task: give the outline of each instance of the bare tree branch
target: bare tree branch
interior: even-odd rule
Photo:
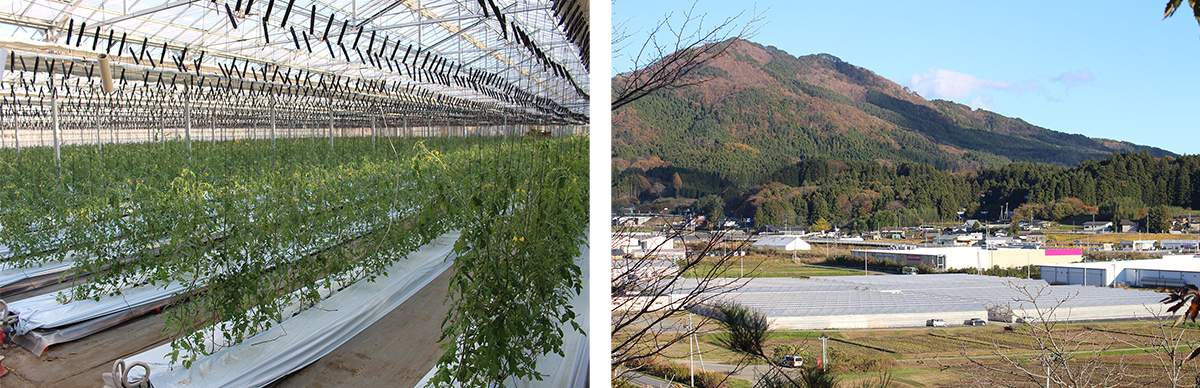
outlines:
[[[709,62],[724,55],[736,41],[747,39],[755,35],[763,23],[765,11],[755,14],[744,25],[737,22],[745,12],[726,19],[711,29],[706,29],[704,23],[706,14],[696,14],[696,3],[679,20],[675,20],[670,13],[650,31],[632,58],[634,70],[617,76],[613,81],[614,90],[611,109],[614,110],[662,89],[670,90],[699,84],[712,79],[693,75],[697,70],[701,69]],[[627,21],[614,26],[612,42],[614,53],[625,52],[635,43],[637,32],[631,33],[626,29]]]
[[[1113,343],[1119,343],[1111,334],[1085,325],[1072,324],[1069,314],[1063,315],[1057,310],[1078,294],[1069,295],[1061,299],[1046,300],[1051,294],[1048,286],[1026,286],[1010,284],[1021,295],[1012,300],[1019,305],[1032,307],[1032,309],[1021,308],[1021,317],[1031,317],[1030,322],[1015,329],[1031,339],[1031,352],[1019,352],[1003,349],[996,343],[994,352],[1003,362],[1001,367],[984,362],[980,358],[964,354],[964,358],[984,373],[973,376],[983,378],[991,385],[1008,386],[1047,385],[1067,387],[1092,388],[1125,387],[1132,386],[1137,379],[1144,377],[1131,374],[1122,354],[1117,362],[1105,362],[1099,358],[1113,348]],[[1001,376],[997,380],[984,375]]]
[[[699,252],[688,252],[683,259],[670,262],[674,269],[664,272],[661,267],[666,262],[654,258],[665,242],[634,259],[615,260],[612,281],[612,332],[614,343],[611,351],[613,367],[647,358],[657,354],[694,333],[710,319],[704,318],[690,327],[680,329],[671,318],[682,316],[694,307],[711,303],[722,296],[743,286],[749,279],[733,276],[734,253],[710,256],[725,238],[725,231],[715,231]],[[615,248],[631,237],[632,233],[622,232],[613,238]],[[674,230],[666,237],[671,240],[681,237],[681,230]],[[748,239],[739,242],[733,252],[744,249],[749,243]]]

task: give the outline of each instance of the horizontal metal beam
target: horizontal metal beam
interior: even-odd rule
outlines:
[[[94,24],[94,27],[101,27],[131,19],[151,14],[180,6],[188,5],[196,2],[200,0],[182,0],[176,2],[164,4],[162,5],[131,13],[109,20],[104,21]]]
[[[364,29],[365,32],[396,29],[397,28],[411,27],[439,23],[463,20],[482,19],[480,15],[475,14],[468,15],[425,20],[388,25],[376,27],[372,27]],[[508,14],[520,13],[551,9],[551,7],[543,6],[532,7],[520,8],[504,12]]]
[[[9,13],[0,13],[0,23],[8,24],[23,27],[33,28],[44,31],[48,30],[53,27],[52,21],[43,19],[37,19]]]

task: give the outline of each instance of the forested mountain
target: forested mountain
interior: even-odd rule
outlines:
[[[773,172],[809,157],[827,157],[845,160],[872,161],[887,167],[907,162],[926,163],[936,170],[959,172],[1002,166],[1011,162],[1037,162],[1069,167],[1084,161],[1105,159],[1115,151],[1147,152],[1152,157],[1174,155],[1165,150],[1116,141],[1057,132],[988,111],[941,100],[930,101],[874,73],[827,54],[794,57],[778,49],[744,41],[730,41],[732,54],[710,62],[698,75],[713,79],[695,86],[654,94],[613,112],[614,176],[630,190],[644,182],[660,192],[671,192],[667,184],[677,173],[685,183],[676,195],[694,198],[714,192],[739,192],[762,182]]]
[[[733,216],[756,219],[755,224],[839,226],[856,230],[960,218],[997,218],[1005,210],[1015,211],[1014,218],[1065,220],[1075,215],[1098,214],[1100,219],[1138,219],[1154,211],[1178,213],[1200,207],[1200,155],[1178,156],[1162,149],[1057,132],[1013,118],[943,100],[929,101],[880,76],[826,54],[793,57],[775,48],[733,40],[732,55],[714,61],[699,73],[713,79],[700,85],[654,94],[613,112],[613,205],[639,204],[648,209],[679,205],[712,217]],[[700,199],[690,203],[680,198]]]

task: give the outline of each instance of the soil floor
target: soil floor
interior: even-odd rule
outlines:
[[[271,387],[413,387],[431,369],[443,352],[439,347],[440,325],[449,308],[444,303],[453,271],[447,270],[396,309],[345,344],[317,361],[273,383]],[[156,312],[141,316],[104,331],[76,341],[50,346],[39,358],[16,344],[0,351],[5,358],[0,363],[9,373],[0,378],[0,388],[102,387],[101,374],[111,371],[113,363],[169,342],[170,338],[162,331],[165,315]],[[54,286],[11,296],[12,301],[66,287]]]

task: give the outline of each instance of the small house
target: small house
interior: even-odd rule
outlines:
[[[1195,250],[1200,249],[1200,240],[1175,240],[1165,239],[1160,241],[1159,245],[1160,249],[1169,250]]]
[[[1194,215],[1185,215],[1180,217],[1180,221],[1185,229],[1193,231],[1200,231],[1200,216]]]
[[[909,232],[904,228],[899,228],[892,227],[888,228],[883,228],[880,233],[882,237],[892,239],[900,239],[909,238]]]
[[[1083,223],[1084,231],[1099,232],[1107,232],[1112,230],[1112,221],[1091,221]]]
[[[1151,250],[1155,249],[1156,240],[1135,240],[1133,241],[1121,241],[1119,245],[1121,249],[1128,250],[1138,251]]]
[[[1030,232],[1019,232],[1018,235],[1019,237],[1024,239],[1025,242],[1033,244],[1045,244],[1047,241],[1047,236],[1043,232],[1039,231],[1034,231]]]

